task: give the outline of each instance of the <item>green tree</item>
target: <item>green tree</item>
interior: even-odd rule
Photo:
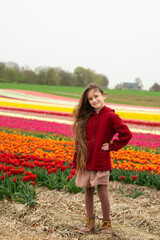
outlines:
[[[1,62],[0,63],[0,82],[5,82],[6,81],[5,76],[5,64]]]
[[[37,67],[35,70],[35,72],[37,76],[37,83],[41,85],[46,85],[47,84],[47,80],[46,77],[48,68],[44,67]]]
[[[60,81],[60,76],[59,72],[55,69],[53,68],[49,68],[46,74],[46,83],[49,85],[59,85]]]
[[[107,88],[109,83],[109,80],[108,79],[105,75],[101,74],[96,74],[96,83],[103,87]]]
[[[96,76],[94,72],[92,70],[83,68],[84,67],[77,67],[74,71],[74,75],[76,76],[78,84],[78,86],[85,86],[90,83],[92,82],[96,82]]]
[[[30,70],[24,70],[22,73],[22,78],[21,82],[26,83],[32,84],[36,84],[37,82],[37,76],[34,71]]]
[[[78,84],[77,78],[73,73],[67,72],[61,69],[59,72],[60,76],[60,85],[65,86],[77,86]]]
[[[5,72],[4,77],[7,83],[16,82],[17,82],[17,74],[15,70],[10,68],[6,68]]]

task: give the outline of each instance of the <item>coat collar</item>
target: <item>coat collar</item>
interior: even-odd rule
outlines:
[[[96,113],[96,112],[93,108],[92,116],[96,116],[103,113],[104,112],[108,112],[115,111],[109,107],[108,107],[105,105],[104,105],[99,112],[100,113]]]
[[[105,104],[97,114],[95,110],[94,109],[92,115],[95,116],[103,112],[103,110],[104,112],[106,108]]]

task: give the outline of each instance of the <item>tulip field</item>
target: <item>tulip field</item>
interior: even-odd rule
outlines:
[[[38,193],[37,186],[45,186],[51,189],[63,189],[69,192],[76,193],[84,190],[75,186],[75,180],[76,170],[72,168],[72,161],[74,150],[74,138],[72,130],[72,125],[73,121],[72,112],[78,101],[77,99],[29,91],[19,90],[9,90],[1,89],[0,92],[0,183],[0,201],[5,197],[9,199],[26,204],[31,207],[35,206]],[[116,152],[111,152],[112,166],[113,168],[110,175],[110,181],[122,181],[125,183],[135,183],[140,186],[146,186],[160,190],[160,108],[152,107],[146,107],[110,104],[105,104],[114,109],[126,123],[133,134],[132,138],[126,147]]]

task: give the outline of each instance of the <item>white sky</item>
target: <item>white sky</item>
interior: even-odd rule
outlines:
[[[67,71],[73,72],[76,67],[81,66],[85,68],[89,68],[108,77],[109,81],[109,88],[113,88],[116,84],[124,82],[134,82],[136,77],[140,78],[145,89],[149,88],[156,82],[160,85],[160,0],[0,0],[0,61],[5,62],[14,61],[20,66],[30,66],[33,70],[37,67],[41,66],[60,67]]]

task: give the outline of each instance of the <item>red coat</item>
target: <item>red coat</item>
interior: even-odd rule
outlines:
[[[128,143],[132,136],[132,134],[125,123],[122,120],[119,116],[119,115],[114,112],[114,110],[108,107],[104,106],[100,111],[98,114],[94,111],[87,123],[86,130],[87,151],[86,170],[98,171],[111,170],[112,168],[111,164],[110,151],[116,151],[123,147]],[[109,149],[110,150],[106,151],[101,150],[101,148],[104,143],[109,143]],[[112,143],[111,141],[113,137],[117,132],[118,134],[118,139],[114,139]],[[76,152],[74,155],[74,167],[76,167]]]

